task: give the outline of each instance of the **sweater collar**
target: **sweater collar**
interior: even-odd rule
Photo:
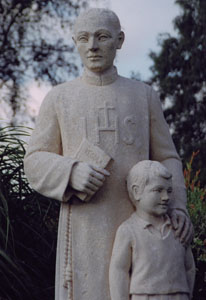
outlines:
[[[138,222],[138,226],[139,226],[144,229],[146,229],[151,226],[153,227],[152,223],[146,220],[145,220],[139,216],[134,212],[133,215],[133,220],[134,218],[135,222]],[[171,225],[171,222],[169,217],[166,213],[164,221],[163,226],[168,225],[168,226]]]
[[[93,85],[101,86],[108,85],[112,83],[117,79],[118,75],[117,70],[115,66],[113,66],[113,67],[100,74],[92,72],[89,70],[85,68],[83,73],[82,78],[86,83]]]

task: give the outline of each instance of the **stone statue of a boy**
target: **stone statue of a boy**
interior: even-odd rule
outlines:
[[[131,169],[127,178],[127,186],[130,198],[137,210],[125,221],[120,225],[117,231],[114,244],[110,266],[110,288],[111,300],[188,300],[192,298],[192,294],[195,275],[195,266],[190,246],[186,247],[176,238],[172,228],[170,219],[167,214],[172,191],[172,175],[160,162],[146,160],[138,163]]]
[[[119,76],[113,64],[117,49],[121,48],[124,38],[118,17],[110,10],[93,8],[85,12],[77,18],[74,28],[74,34],[73,38],[85,68],[82,76],[53,88],[43,101],[27,151],[25,159],[25,172],[33,188],[43,195],[61,201],[59,221],[56,268],[56,300],[110,300],[108,274],[114,236],[117,228],[133,211],[133,207],[128,199],[124,180],[130,168],[139,161],[146,159],[151,159],[159,161],[166,165],[175,178],[174,187],[175,200],[170,207],[172,221],[180,238],[185,241],[191,236],[191,227],[186,208],[186,195],[181,161],[176,151],[163,115],[160,102],[157,95],[151,87],[145,84]],[[102,149],[112,160],[108,170],[79,159],[76,154],[84,138],[93,145]],[[92,197],[86,202],[70,195],[78,192],[84,192]]]

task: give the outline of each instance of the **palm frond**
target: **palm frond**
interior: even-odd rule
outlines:
[[[54,280],[55,258],[56,245],[57,225],[59,206],[56,201],[46,198],[33,191],[27,180],[23,170],[23,160],[25,153],[26,142],[24,141],[24,137],[28,137],[32,129],[21,126],[14,127],[8,126],[0,129],[0,275],[1,279],[0,292],[0,298],[15,300],[36,300],[42,298],[46,300],[54,298]]]

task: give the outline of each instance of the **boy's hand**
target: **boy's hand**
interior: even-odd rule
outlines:
[[[84,192],[89,195],[93,195],[103,184],[105,180],[105,176],[109,176],[111,174],[106,170],[98,167],[84,162],[79,162],[73,167],[69,183],[72,188],[78,191]]]
[[[170,216],[173,228],[174,228],[175,232],[175,236],[180,239],[180,242],[186,245],[191,243],[194,233],[193,226],[189,218],[185,213],[180,210],[176,209],[175,209],[171,211]]]

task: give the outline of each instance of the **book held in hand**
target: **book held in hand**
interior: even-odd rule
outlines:
[[[111,157],[106,154],[100,147],[96,146],[91,143],[86,139],[83,139],[75,155],[75,157],[78,161],[85,162],[92,164],[104,169],[107,166],[111,159]],[[80,199],[84,201],[88,201],[91,197],[92,196],[89,196],[85,193],[76,191],[72,193]]]

